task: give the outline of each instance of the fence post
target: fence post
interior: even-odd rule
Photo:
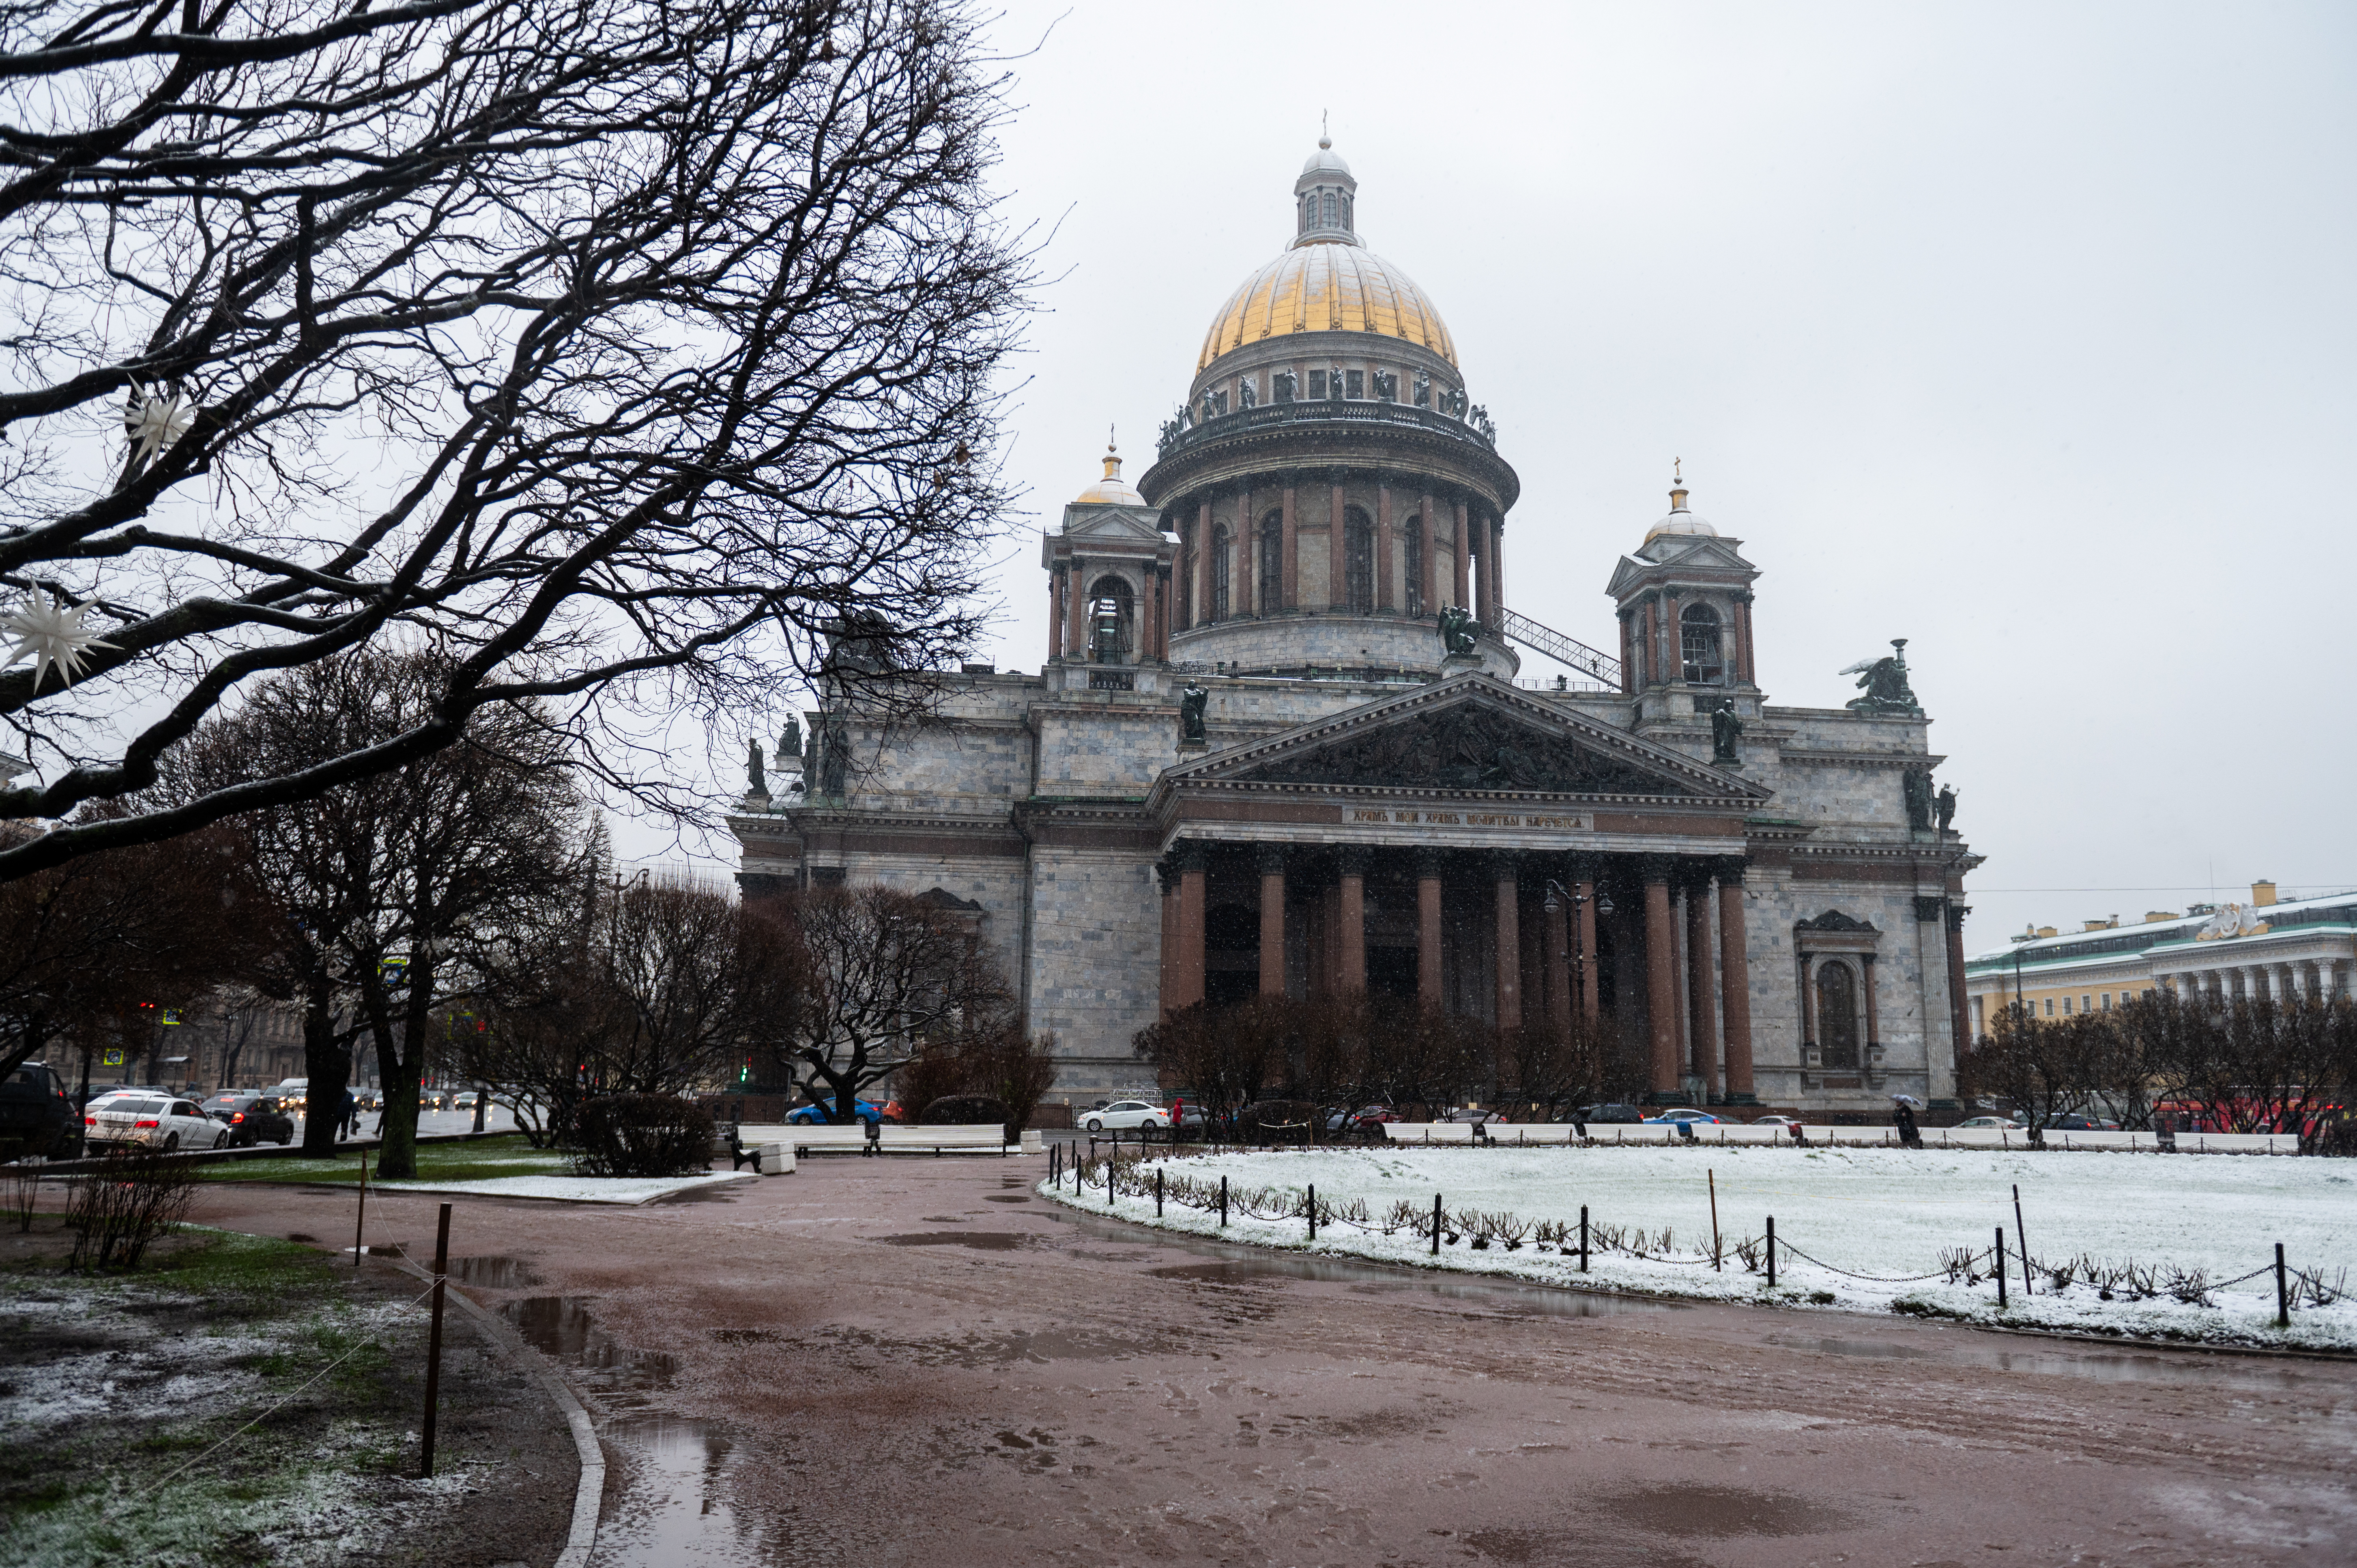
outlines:
[[[1317,1229],[1317,1208],[1314,1184],[1308,1184],[1308,1188],[1307,1213],[1308,1222],[1308,1240],[1314,1244]]]
[[[1431,1253],[1436,1256],[1439,1253],[1441,1242],[1442,1208],[1442,1198],[1440,1194],[1436,1193],[1433,1210]]]
[[[1226,1228],[1228,1221],[1228,1177],[1223,1173],[1222,1179],[1219,1208],[1221,1228]]]
[[[1157,1165],[1156,1175],[1156,1202],[1157,1218],[1163,1217],[1164,1193],[1164,1170]]]
[[[1589,1233],[1588,1207],[1582,1204],[1580,1211],[1580,1272],[1587,1273],[1589,1267]]]
[[[2007,1292],[2005,1235],[2002,1227],[1996,1227],[1995,1247],[1996,1275],[2000,1308],[2007,1305]]]
[[[2283,1244],[2277,1241],[2275,1245],[2275,1277],[2278,1308],[2276,1326],[2280,1328],[2288,1328],[2289,1300],[2287,1286],[2285,1252]]]
[[[430,1335],[421,1448],[421,1478],[431,1478],[434,1469],[443,1320],[447,1283],[447,1249],[452,1205],[444,1202],[440,1207],[435,1258]]]
[[[1107,1183],[1107,1197],[1109,1208],[1115,1204],[1115,1174],[1118,1161],[1116,1145],[1114,1155],[1108,1159],[1106,1174]]]
[[[2012,1190],[2017,1217],[2016,1240],[2024,1272],[2024,1291],[2026,1296],[2035,1294],[2026,1241],[2026,1226],[2023,1221],[2018,1184],[2013,1184]]]
[[[360,1152],[360,1176],[358,1209],[356,1215],[354,1254],[356,1272],[361,1263],[367,1180],[367,1150],[363,1147]]]
[[[1769,1288],[1773,1289],[1776,1284],[1776,1258],[1775,1220],[1770,1215],[1767,1219],[1766,1256],[1767,1260],[1767,1282]]]
[[[1713,1262],[1714,1271],[1723,1273],[1723,1252],[1716,1205],[1715,1180],[1715,1170],[1707,1170],[1714,1242],[1713,1251]]]

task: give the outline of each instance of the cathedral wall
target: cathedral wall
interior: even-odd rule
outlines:
[[[1299,617],[1224,622],[1172,637],[1173,658],[1236,664],[1249,670],[1275,667],[1294,670],[1311,664],[1338,669],[1360,669],[1368,665],[1430,673],[1441,664],[1443,650],[1435,622],[1397,615],[1368,617]],[[1488,672],[1511,680],[1520,670],[1520,657],[1495,638],[1484,637],[1479,645]],[[1368,690],[1368,698],[1388,693]]]
[[[1150,1084],[1153,1071],[1132,1056],[1131,1037],[1158,1015],[1161,905],[1150,860],[1135,851],[1081,849],[1042,844],[1033,850],[1031,941],[1028,992],[1030,1029],[1056,1033],[1060,1055],[1072,1060],[1060,1076],[1054,1092],[1125,1089]]]
[[[1011,799],[1029,794],[1032,738],[1017,722],[961,722],[952,718],[899,729],[888,734],[865,726],[852,726],[852,751],[856,762],[846,777],[850,805],[856,810],[907,812],[1003,814]]]
[[[1038,793],[1049,796],[1098,794],[1123,797],[1143,796],[1159,773],[1178,760],[1178,719],[1168,707],[1098,709],[1058,706],[1039,708],[1033,716],[1039,737]]]
[[[1746,922],[1756,1078],[1760,1100],[1771,1105],[1882,1102],[1888,1092],[1906,1091],[1928,1101],[1953,1097],[1954,1090],[1943,922],[1918,918],[1912,885],[1795,878],[1788,872],[1756,867],[1747,875]],[[1809,1069],[1812,1088],[1801,1087],[1803,1021],[1794,925],[1830,909],[1875,927],[1876,1038],[1884,1049],[1881,1088],[1869,1090],[1863,1071],[1829,1074],[1823,1067]],[[1827,1077],[1856,1082],[1830,1088]]]

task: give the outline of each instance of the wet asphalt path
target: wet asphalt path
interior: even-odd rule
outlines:
[[[843,1158],[640,1209],[460,1199],[452,1240],[470,1291],[563,1359],[599,1418],[611,1465],[597,1568],[661,1564],[2187,1564],[2357,1562],[2357,1364],[2047,1341],[1897,1318],[1645,1304],[1191,1244],[1065,1211],[1032,1195],[1043,1159]],[[351,1193],[238,1184],[207,1189],[197,1219],[240,1229],[350,1238]],[[370,1240],[429,1241],[435,1199],[372,1195]]]

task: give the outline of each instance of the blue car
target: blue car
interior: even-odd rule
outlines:
[[[785,1120],[793,1124],[831,1124],[832,1119],[814,1104],[802,1107],[790,1113]],[[879,1123],[883,1115],[883,1106],[877,1102],[862,1100],[855,1101],[855,1112],[858,1120],[866,1123]]]
[[[1657,1115],[1645,1118],[1644,1124],[1674,1124],[1684,1122],[1701,1124],[1718,1124],[1725,1119],[1703,1111],[1686,1108],[1666,1110]]]

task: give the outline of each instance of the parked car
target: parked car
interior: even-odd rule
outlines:
[[[1501,1113],[1495,1110],[1475,1106],[1444,1108],[1437,1118],[1440,1122],[1482,1123],[1502,1120]]]
[[[787,1122],[796,1124],[830,1124],[834,1120],[819,1105],[804,1105],[789,1113],[786,1119]],[[859,1099],[855,1101],[855,1114],[861,1122],[880,1123],[883,1118],[883,1106],[877,1102]]]
[[[247,1091],[231,1091],[217,1095],[204,1103],[204,1111],[231,1130],[230,1146],[252,1146],[268,1139],[283,1145],[292,1144],[296,1131],[294,1119],[269,1097]]]
[[[1689,1108],[1670,1108],[1644,1119],[1644,1124],[1673,1124],[1683,1122],[1719,1124],[1724,1119],[1708,1112]]]
[[[60,1079],[45,1063],[22,1063],[0,1083],[0,1160],[22,1156],[69,1157],[81,1152],[81,1118]]]
[[[1325,1131],[1330,1135],[1351,1133],[1374,1135],[1382,1124],[1397,1122],[1402,1119],[1389,1107],[1379,1105],[1367,1105],[1353,1112],[1346,1108],[1337,1108],[1329,1112]]]
[[[2050,1118],[2043,1125],[2048,1129],[2066,1131],[2120,1131],[2118,1122],[2076,1113]]]
[[[1752,1125],[1794,1126],[1803,1125],[1801,1119],[1779,1114],[1770,1114],[1756,1118]]]
[[[1964,1120],[1955,1124],[1957,1129],[2008,1129],[2016,1131],[2026,1131],[2026,1123],[2007,1118],[1992,1115],[1983,1115]]]
[[[1082,1126],[1089,1133],[1126,1130],[1159,1130],[1170,1125],[1170,1114],[1168,1109],[1143,1101],[1123,1100],[1109,1102],[1101,1109],[1093,1109],[1083,1114]]]
[[[1640,1124],[1647,1119],[1644,1110],[1639,1106],[1624,1102],[1608,1102],[1583,1107],[1575,1119],[1584,1123],[1623,1124]]]
[[[86,1144],[136,1143],[168,1151],[219,1148],[228,1145],[231,1130],[207,1115],[195,1101],[177,1097],[116,1096],[85,1112],[83,1133]]]

